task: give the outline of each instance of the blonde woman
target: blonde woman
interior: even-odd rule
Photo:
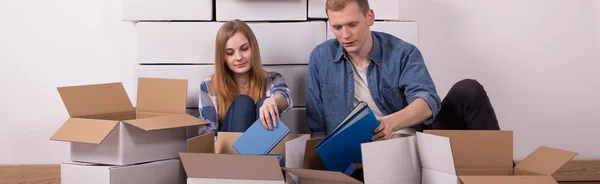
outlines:
[[[280,114],[289,111],[293,104],[290,91],[285,81],[279,73],[263,71],[258,42],[253,32],[247,24],[239,20],[233,20],[223,24],[217,34],[215,48],[215,71],[213,75],[205,79],[201,84],[199,108],[201,119],[210,122],[209,126],[200,130],[201,134],[215,131],[234,132],[243,132],[259,118],[265,129],[269,130],[277,126],[276,119]]]

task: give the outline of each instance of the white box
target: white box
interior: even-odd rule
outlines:
[[[123,9],[122,13],[123,17],[122,19],[127,21],[150,20],[208,20],[208,21],[212,20],[213,11],[212,10],[212,0],[122,0]]]
[[[65,163],[61,164],[61,183],[64,184],[167,184],[181,184],[185,183],[185,177],[181,163],[179,159],[168,160],[146,163],[138,165],[120,166],[108,166],[95,164],[75,163]]]
[[[177,158],[179,152],[186,150],[186,131],[187,127],[206,125],[208,123],[195,117],[185,114],[185,102],[187,81],[183,80],[140,78],[138,84],[137,108],[134,108],[124,88],[121,83],[108,83],[89,85],[58,87],[58,91],[69,114],[70,118],[51,136],[50,140],[70,142],[70,155],[72,161],[112,165],[128,165],[167,159]]]
[[[216,21],[227,21],[235,19],[239,19],[245,21],[266,21],[299,20],[307,20],[307,0],[216,0]]]
[[[215,44],[216,35],[222,23],[212,22],[143,22],[138,24],[138,62],[143,64],[146,63],[183,63],[206,64],[214,64]],[[307,64],[309,59],[310,53],[317,45],[323,42],[327,39],[327,24],[323,21],[312,21],[308,22],[286,23],[248,23],[258,40],[261,56],[262,64]]]
[[[308,22],[284,23],[249,23],[249,24],[256,36],[261,53],[261,59],[263,64],[308,64],[311,51],[318,45],[327,40],[326,39],[327,25],[325,21],[312,21]]]
[[[408,1],[414,1],[412,0],[369,0],[369,4],[370,8],[374,11],[376,21],[377,20],[399,20],[399,13],[401,2]],[[325,4],[326,0],[308,0],[308,18],[328,18],[326,12],[325,8]]]
[[[138,63],[205,63],[214,64],[215,41],[217,33],[222,23],[216,22],[141,22],[137,24],[138,38]]]
[[[401,39],[418,47],[419,39],[418,33],[419,31],[418,26],[418,22],[410,22],[388,21],[376,21],[371,27],[371,31],[384,32],[395,36]],[[336,38],[331,29],[329,25],[326,27],[328,28],[327,35],[327,39],[334,39]]]
[[[214,65],[139,65],[136,72],[138,77],[168,78],[177,79],[188,79],[187,107],[198,107],[200,87],[201,82],[206,78],[214,74]],[[302,107],[306,106],[306,83],[307,65],[287,65],[283,66],[263,66],[265,71],[275,71],[281,74],[292,92],[292,98],[294,101],[294,106],[298,107]]]

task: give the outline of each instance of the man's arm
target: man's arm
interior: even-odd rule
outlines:
[[[310,57],[308,68],[307,80],[307,84],[306,113],[311,133],[311,137],[324,137],[326,134],[325,122],[325,118],[323,110],[323,105],[321,97],[320,85],[319,78],[319,74],[317,68],[317,61],[315,57],[316,51],[313,51]]]
[[[430,124],[439,111],[440,107],[440,99],[437,93],[432,79],[429,74],[420,51],[415,47],[411,47],[409,50],[409,55],[403,59],[402,70],[399,83],[399,87],[405,89],[404,91],[407,101],[411,104],[399,111],[379,119],[381,125],[374,132],[380,132],[371,139],[376,140],[390,139],[393,132],[416,125],[420,123]]]

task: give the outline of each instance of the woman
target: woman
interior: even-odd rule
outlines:
[[[217,34],[215,48],[215,73],[201,82],[200,101],[200,118],[210,123],[208,127],[200,130],[200,134],[217,131],[234,132],[243,132],[259,118],[264,128],[270,130],[277,126],[276,119],[282,113],[289,111],[292,106],[291,92],[288,88],[286,83],[280,74],[275,72],[265,72],[262,67],[258,43],[254,33],[246,23],[236,19],[223,24]]]

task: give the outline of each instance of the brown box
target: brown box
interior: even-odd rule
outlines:
[[[95,163],[111,165],[126,165],[175,158],[179,157],[178,153],[186,151],[186,127],[204,125],[208,123],[185,113],[186,107],[187,80],[146,78],[138,78],[137,109],[134,109],[122,83],[111,83],[63,87],[59,87],[58,91],[70,116],[68,120],[58,129],[50,139],[57,141],[71,142],[71,161]]]
[[[418,132],[417,137],[419,151],[423,168],[422,179],[422,184],[449,184],[496,183],[512,183],[516,184],[523,183],[555,184],[556,182],[551,175],[578,154],[576,153],[543,146],[538,148],[521,162],[513,169],[513,132],[511,131],[461,130],[435,130],[422,133]]]

